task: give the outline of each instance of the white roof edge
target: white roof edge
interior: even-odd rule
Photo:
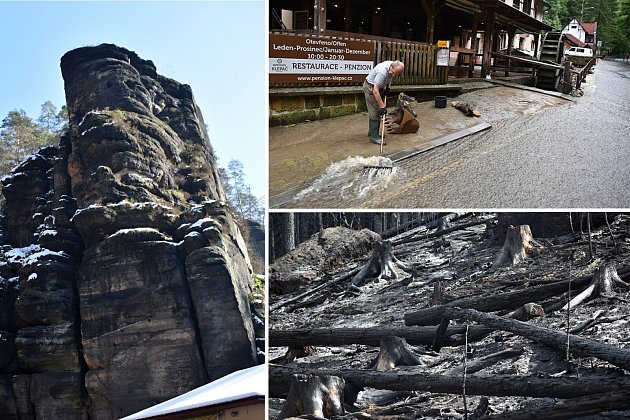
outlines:
[[[176,397],[123,418],[119,420],[137,420],[205,407],[222,404],[254,397],[265,397],[267,390],[267,366],[263,364],[234,372],[207,384]]]

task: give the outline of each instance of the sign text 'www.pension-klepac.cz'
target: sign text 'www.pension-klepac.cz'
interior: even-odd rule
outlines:
[[[362,82],[373,67],[374,53],[374,44],[367,41],[336,39],[312,36],[302,36],[270,34],[269,41],[269,82],[273,83]]]

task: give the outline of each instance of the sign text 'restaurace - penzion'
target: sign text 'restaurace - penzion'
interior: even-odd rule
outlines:
[[[269,40],[269,83],[348,82],[361,82],[373,67],[374,51],[374,44],[367,41],[330,39],[320,37],[271,34]]]

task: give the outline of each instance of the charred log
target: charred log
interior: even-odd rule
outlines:
[[[520,347],[510,348],[475,359],[471,361],[468,361],[466,369],[467,374],[472,374],[495,364],[503,359],[520,355],[524,352],[524,347]],[[446,372],[446,375],[450,375],[455,376],[464,374],[464,366],[458,366]]]
[[[606,311],[602,310],[597,310],[593,315],[593,316],[570,330],[570,334],[577,334],[590,328],[598,324],[607,323],[611,323],[625,318],[625,315],[620,315],[613,317],[603,317],[602,315],[606,314]]]
[[[564,280],[511,292],[492,295],[485,295],[469,298],[458,299],[442,306],[437,306],[424,308],[417,311],[405,314],[404,318],[406,325],[435,325],[439,323],[442,317],[442,311],[445,306],[464,308],[474,308],[479,311],[488,312],[494,311],[515,309],[524,304],[537,301],[541,301],[566,292],[568,288],[569,280]],[[576,279],[570,280],[573,288],[579,288],[588,285],[592,278],[591,276],[583,276]],[[625,267],[619,271],[619,276],[624,277],[630,274],[630,267]]]
[[[614,410],[627,410],[630,406],[630,389],[621,390],[590,395],[578,398],[573,398],[547,404],[533,408],[529,408],[505,413],[495,416],[485,417],[488,419],[498,418],[511,420],[540,419],[562,419],[586,416]]]
[[[435,337],[436,327],[432,326],[420,327],[380,327],[366,328],[326,328],[295,330],[269,330],[269,345],[273,347],[294,346],[317,346],[321,345],[340,346],[354,344],[367,345],[377,347],[383,337],[394,336],[404,338],[410,345],[431,345]],[[451,337],[465,333],[465,327],[459,326],[450,326],[445,334],[444,346],[458,345],[459,340]],[[472,335],[481,333],[486,334],[495,330],[483,327],[472,326],[469,329],[469,342]]]
[[[272,311],[276,310],[291,303],[298,301],[319,291],[332,286],[346,280],[354,275],[361,270],[361,266],[356,268],[333,279],[327,282],[321,284],[298,295],[281,301],[274,304],[270,306],[269,310]]]
[[[485,313],[470,309],[443,307],[443,317],[450,319],[462,319],[479,322],[485,325],[532,339],[561,351],[566,352],[567,337],[565,333],[528,324],[523,322]],[[616,348],[596,341],[575,336],[570,336],[570,352],[576,356],[585,357],[595,357],[608,362],[623,369],[630,370],[630,350]]]
[[[429,239],[442,236],[455,231],[467,229],[467,228],[487,223],[487,219],[483,219],[481,220],[475,221],[455,226],[435,232],[428,234],[420,234],[412,237],[394,241],[393,245],[396,246],[403,244]]]
[[[269,365],[269,393],[272,398],[284,398],[289,391],[290,379],[293,374],[306,373],[316,376],[332,375],[341,377],[348,383],[358,389],[367,387],[399,391],[412,390],[439,393],[461,394],[462,377],[407,372],[399,370],[392,372],[378,372],[367,370],[311,369],[307,366],[285,366]],[[595,394],[606,388],[610,392],[626,390],[630,387],[630,378],[626,377],[611,378],[601,377],[559,378],[544,378],[516,375],[498,375],[470,375],[465,382],[467,395],[542,397],[553,398],[574,398]]]

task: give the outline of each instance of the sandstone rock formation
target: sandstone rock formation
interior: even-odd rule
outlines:
[[[113,44],[70,50],[61,60],[70,123],[58,146],[41,149],[1,180],[6,201],[1,220],[0,247],[0,412],[8,419],[115,419],[173,397],[239,369],[259,363],[249,297],[253,286],[251,267],[243,240],[227,206],[203,120],[189,87],[157,74],[153,63]]]

